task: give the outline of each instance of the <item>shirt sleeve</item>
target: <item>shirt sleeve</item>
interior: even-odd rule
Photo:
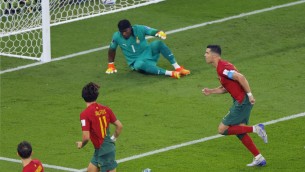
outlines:
[[[233,75],[235,71],[236,70],[230,70],[224,69],[222,73],[223,75],[230,79],[233,79]]]
[[[150,27],[148,26],[146,26],[142,25],[141,27],[143,28],[145,35],[155,36],[155,34],[156,34],[158,30]]]
[[[89,131],[90,127],[90,123],[84,112],[82,114],[81,112],[80,119],[82,130],[83,131]]]
[[[117,46],[118,46],[117,37],[116,35],[118,34],[114,33],[112,39],[112,40],[109,47],[110,48],[114,50],[116,50]]]
[[[108,122],[113,123],[117,120],[117,119],[113,112],[109,107],[107,110],[107,112],[109,115],[110,121]]]
[[[233,80],[233,75],[236,70],[236,69],[233,65],[228,63],[228,64],[223,65],[220,67],[219,74],[220,76],[228,78],[228,79]]]

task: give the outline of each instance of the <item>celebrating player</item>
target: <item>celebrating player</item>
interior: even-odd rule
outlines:
[[[118,28],[120,30],[114,33],[112,39],[108,52],[108,68],[106,72],[107,74],[116,73],[117,71],[114,64],[117,46],[120,46],[130,68],[137,71],[151,74],[172,76],[171,77],[179,79],[182,74],[182,76],[190,74],[190,71],[185,69],[177,63],[175,58],[173,54],[167,46],[162,41],[158,40],[154,41],[149,45],[145,37],[147,35],[159,37],[162,39],[166,39],[166,35],[163,31],[159,31],[155,29],[142,25],[135,25],[131,26],[130,22],[125,19],[118,22]],[[157,62],[160,56],[160,53],[170,62],[175,69],[174,71],[169,71],[164,69],[157,66]]]
[[[23,171],[21,172],[44,172],[44,169],[41,162],[37,159],[33,159],[33,161],[31,157],[32,155],[32,147],[30,143],[26,141],[22,141],[24,142],[19,143],[17,147],[17,152],[21,159],[23,166]]]
[[[221,50],[220,46],[216,45],[208,45],[205,52],[205,57],[206,63],[211,64],[215,67],[221,84],[221,86],[211,89],[205,87],[202,91],[204,95],[230,93],[233,99],[233,104],[228,113],[223,119],[218,128],[218,132],[223,135],[236,135],[241,141],[246,148],[253,154],[254,158],[253,162],[246,166],[266,166],[266,159],[262,156],[250,137],[247,133],[257,133],[267,144],[267,135],[264,128],[264,124],[260,124],[253,126],[247,126],[249,119],[251,110],[255,102],[255,99],[252,93],[248,82],[246,78],[242,74],[238,72],[234,65],[226,61],[221,59]]]
[[[88,167],[88,172],[95,172],[99,171],[104,172],[116,172],[117,163],[115,160],[115,145],[114,143],[121,132],[123,127],[120,121],[115,116],[110,108],[97,103],[96,100],[99,94],[98,90],[99,86],[96,84],[91,82],[84,86],[82,92],[82,96],[86,103],[87,107],[80,115],[80,119],[82,128],[82,141],[76,142],[78,149],[83,148],[88,142],[90,138],[95,148],[94,154]],[[109,124],[113,124],[115,126],[115,130],[114,134],[110,137]]]

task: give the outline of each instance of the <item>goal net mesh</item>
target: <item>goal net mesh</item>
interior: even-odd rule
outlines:
[[[48,0],[0,0],[0,18],[1,22],[0,27],[0,55],[14,57],[37,60],[40,60],[41,55],[43,54],[42,41],[42,3]],[[54,26],[80,20],[129,9],[163,1],[164,0],[49,0],[50,26]]]

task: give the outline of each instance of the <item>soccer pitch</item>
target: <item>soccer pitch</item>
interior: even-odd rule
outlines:
[[[267,166],[260,169],[264,171],[304,171],[305,145],[304,91],[305,25],[304,17],[305,5],[304,1],[277,0],[265,1],[238,0],[202,1],[198,0],[186,1],[167,0],[161,3],[52,28],[52,52],[53,62],[41,65],[31,61],[1,57],[1,71],[13,69],[19,66],[33,64],[31,67],[1,74],[1,134],[0,167],[5,171],[21,171],[22,167],[16,154],[16,145],[23,140],[28,140],[33,144],[34,158],[39,158],[46,166],[45,171],[75,171],[82,170],[87,166],[94,150],[91,144],[78,151],[74,142],[81,139],[81,130],[79,122],[79,113],[86,107],[80,95],[82,86],[91,80],[101,85],[101,95],[98,101],[112,108],[114,112],[124,125],[123,133],[117,141],[117,158],[120,162],[117,171],[137,172],[149,167],[154,171],[236,171],[253,171],[259,169],[246,167],[247,163],[251,162],[252,156],[234,136],[224,137],[216,136],[218,124],[232,103],[229,95],[205,97],[201,93],[202,87],[215,87],[219,85],[214,68],[204,63],[204,52],[206,44],[220,44],[223,49],[223,58],[232,62],[248,78],[257,102],[251,114],[250,125],[267,121],[266,127],[270,143],[264,144],[255,134],[250,135],[267,160]],[[192,75],[176,80],[168,77],[144,75],[129,70],[119,49],[115,63],[119,72],[114,75],[106,75],[107,55],[106,48],[116,27],[117,21],[123,18],[129,18],[133,24],[142,24],[162,29],[168,33],[168,37],[165,41],[175,54],[179,63],[192,71]],[[172,67],[162,58],[158,64],[166,69]],[[300,4],[287,5],[296,2]]]

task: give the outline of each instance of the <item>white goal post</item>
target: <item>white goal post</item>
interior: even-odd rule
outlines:
[[[43,62],[47,62],[51,61],[51,46],[50,27],[58,25],[85,19],[126,10],[164,1],[165,0],[0,0],[0,55],[3,56],[35,60]]]

